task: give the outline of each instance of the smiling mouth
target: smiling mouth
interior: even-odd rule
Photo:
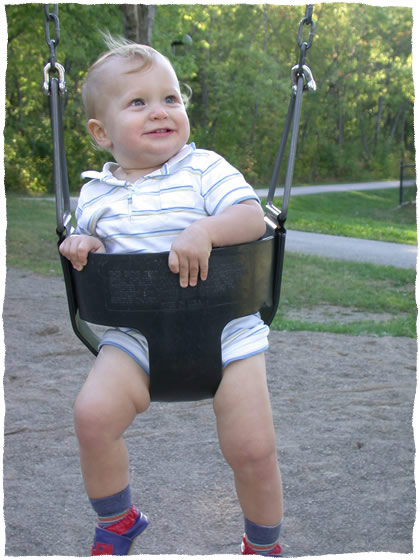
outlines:
[[[147,135],[167,135],[173,132],[173,130],[165,128],[161,128],[163,129],[158,129],[148,132]]]

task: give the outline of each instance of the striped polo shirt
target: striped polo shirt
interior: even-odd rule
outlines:
[[[117,179],[113,174],[118,164],[110,162],[106,163],[101,172],[86,171],[81,176],[91,180],[82,187],[76,212],[77,225],[76,233],[96,236],[103,242],[107,253],[133,253],[169,251],[174,240],[181,232],[196,220],[218,214],[228,207],[249,199],[259,200],[253,189],[246,181],[241,173],[216,152],[196,148],[193,142],[185,146],[172,158],[159,169],[141,178],[134,183]]]

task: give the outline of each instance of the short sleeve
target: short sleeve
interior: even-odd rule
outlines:
[[[228,207],[250,199],[260,202],[254,190],[247,182],[242,174],[233,166],[218,154],[214,153],[212,159],[202,175],[202,183],[201,188],[206,210],[209,215],[214,215],[219,213]]]
[[[93,202],[92,195],[100,182],[96,180],[92,180],[83,186],[81,190],[76,209],[75,214],[77,224],[75,230],[75,234],[82,234],[86,235],[97,236],[96,227],[98,221],[106,210],[106,206],[104,207],[98,206],[97,208]]]

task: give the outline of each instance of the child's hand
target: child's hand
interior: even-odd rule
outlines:
[[[74,269],[81,271],[87,263],[88,254],[91,252],[105,252],[105,248],[102,242],[98,238],[86,235],[71,235],[64,240],[59,246],[59,250],[61,254],[71,261]]]
[[[179,274],[181,287],[196,286],[198,281],[198,275],[201,280],[206,280],[208,275],[208,262],[212,247],[211,239],[205,228],[199,225],[199,222],[195,222],[181,233],[175,240],[172,245],[168,261],[169,267],[172,273]]]

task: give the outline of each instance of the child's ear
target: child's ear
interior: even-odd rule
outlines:
[[[90,119],[87,125],[90,133],[92,137],[98,145],[103,148],[110,148],[112,145],[111,139],[109,138],[106,130],[102,122],[96,119]]]

